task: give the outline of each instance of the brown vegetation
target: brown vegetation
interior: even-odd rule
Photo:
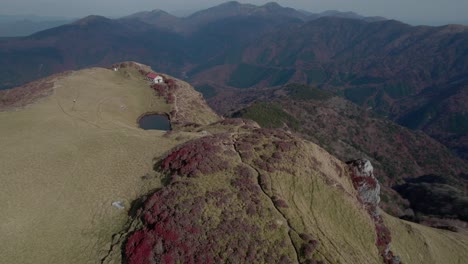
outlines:
[[[54,82],[59,78],[65,77],[71,73],[66,71],[65,73],[57,74],[51,76],[37,81],[32,82],[16,88],[7,90],[0,90],[0,111],[4,111],[23,107],[27,105],[31,104],[35,102],[39,99],[51,95],[53,92]]]

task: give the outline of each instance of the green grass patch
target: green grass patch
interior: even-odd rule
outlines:
[[[364,77],[359,77],[352,80],[351,83],[353,85],[359,85],[374,84],[383,82],[385,79],[378,77],[366,76],[362,76]]]
[[[368,87],[364,86],[365,87],[357,87],[346,89],[344,92],[345,97],[349,100],[357,104],[361,105],[371,96],[375,93],[376,89],[377,88],[372,87]]]
[[[286,84],[294,74],[295,72],[295,70],[291,69],[287,70],[281,70],[274,74],[271,78],[269,83],[271,86],[275,86],[282,85]]]
[[[280,69],[269,68],[247,64],[240,64],[234,71],[231,75],[229,81],[226,83],[229,85],[238,88],[248,88],[253,86],[264,80],[270,79],[269,81],[269,85],[273,86],[285,84],[291,77],[295,72],[294,70],[284,69],[286,70]]]
[[[277,56],[278,66],[292,66],[295,64],[298,57],[298,53],[300,52],[300,48],[296,47],[293,47],[293,44],[287,46],[290,48],[286,49],[283,49]]]
[[[279,104],[276,103],[258,102],[234,114],[234,117],[240,117],[253,120],[257,122],[261,127],[268,128],[278,128],[283,127],[284,124],[288,125],[291,129],[298,130],[300,127],[300,122],[296,118],[285,112]]]
[[[414,87],[404,83],[398,83],[396,84],[389,84],[385,85],[383,89],[384,89],[385,93],[389,95],[391,98],[396,99],[406,96],[411,95],[414,91],[415,90]]]
[[[338,78],[339,77],[335,77],[330,81],[330,85],[335,86],[341,86],[345,84],[345,83]]]
[[[457,114],[452,114],[449,120],[449,123],[448,130],[454,133],[464,134],[468,133],[468,113],[455,113]]]
[[[224,63],[219,63],[222,64],[236,64],[241,62],[241,60],[243,53],[243,47],[236,47],[231,49],[230,49],[227,51],[226,52],[224,60]]]
[[[300,54],[300,59],[307,62],[314,62],[316,59],[316,57],[315,53],[311,50],[309,51],[305,51]]]
[[[404,116],[400,119],[399,118],[398,123],[404,126],[408,127],[412,129],[419,129],[426,125],[431,119],[431,117],[435,116],[438,112],[437,106],[430,105],[426,105]]]
[[[187,73],[189,76],[193,76],[214,67],[219,65],[223,63],[223,61],[219,59],[213,59],[215,60],[210,60],[200,64],[200,65],[196,67]]]
[[[240,64],[234,71],[231,75],[229,80],[227,84],[234,87],[239,88],[247,88],[252,86],[264,79],[268,76],[268,70],[267,68],[246,64]]]
[[[321,90],[313,86],[298,84],[290,84],[286,86],[286,89],[290,98],[297,100],[318,100],[322,101],[327,100],[335,96],[334,95],[333,93],[327,91]]]
[[[315,68],[313,69],[312,69],[304,71],[306,74],[308,79],[308,83],[311,84],[317,84],[324,83],[327,79],[327,74],[323,69],[319,68]]]
[[[334,86],[342,86],[349,82],[351,79],[355,78],[355,75],[350,73],[345,73],[341,72],[337,74],[334,74],[330,79],[330,84]]]
[[[261,54],[256,58],[256,62],[260,64],[264,64],[268,63],[272,54],[272,50],[269,48],[265,48],[267,49],[263,50]]]
[[[385,99],[385,94],[383,90],[379,90],[376,97],[375,102],[375,107],[378,108],[379,111],[382,111],[386,113],[390,111],[391,106]]]

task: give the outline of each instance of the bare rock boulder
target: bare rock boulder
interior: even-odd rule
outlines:
[[[353,183],[355,188],[358,192],[361,199],[364,203],[372,206],[377,207],[380,201],[380,185],[378,181],[374,176],[373,171],[373,167],[370,161],[364,159],[360,159],[347,162],[351,171],[351,175]]]

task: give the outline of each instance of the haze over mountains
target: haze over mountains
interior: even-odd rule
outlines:
[[[77,19],[76,18],[54,17],[43,17],[31,15],[0,15],[0,37],[7,37],[26,36],[41,31],[69,23]],[[123,19],[128,19],[137,18],[149,24],[158,25],[163,27],[174,28],[181,26],[178,24],[185,24],[186,27],[190,26],[192,19],[184,19],[187,17],[195,17],[205,12],[203,11],[196,11],[186,12],[182,15],[173,15],[163,10],[156,9],[151,11],[144,11],[123,17]],[[291,15],[300,17],[303,19],[314,19],[328,16],[350,18],[372,20],[380,20],[385,18],[379,17],[365,17],[352,12],[342,12],[334,10],[330,10],[319,13],[314,13],[302,10],[298,11],[289,7],[290,13],[297,13]],[[250,15],[257,15],[260,13],[256,5],[244,4],[242,8],[235,11],[227,9],[239,3],[232,1],[222,5],[228,7],[223,11],[219,8],[211,8],[216,10],[218,18],[224,18],[228,16],[245,14],[250,12]],[[269,7],[278,5],[277,3],[269,3],[264,6]],[[175,25],[168,25],[172,23]]]
[[[25,36],[44,30],[63,25],[69,23],[75,19],[60,17],[43,17],[30,15],[30,16],[25,15],[21,16],[13,16],[0,15],[0,37],[10,37]]]
[[[141,12],[118,19],[90,16],[24,37],[0,38],[0,156],[1,199],[0,234],[10,243],[0,248],[0,262],[79,263],[175,263],[179,262],[286,263],[467,263],[468,177],[468,26],[415,27],[393,20],[332,11],[314,14],[270,3],[260,6],[229,2],[180,18],[161,10]],[[137,126],[143,117],[155,114],[169,122],[169,131],[147,130]],[[398,217],[440,228],[434,229],[394,218]]]
[[[90,16],[70,24],[47,30],[22,38],[0,40],[0,89],[11,88],[40,77],[65,70],[82,68],[92,65],[107,65],[117,61],[137,60],[174,75],[187,78],[197,86],[204,87],[214,83],[223,89],[274,86],[292,82],[315,84],[321,88],[339,93],[357,104],[372,108],[379,113],[413,129],[420,129],[444,143],[461,156],[466,157],[468,146],[467,132],[466,95],[468,64],[468,27],[456,25],[437,27],[413,27],[397,21],[363,17],[348,13],[329,13],[317,15],[282,7],[274,3],[259,6],[230,2],[197,12],[186,18],[178,18],[160,10],[139,13],[120,19],[109,19],[97,16]]]

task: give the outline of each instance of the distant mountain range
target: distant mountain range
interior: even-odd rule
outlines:
[[[309,84],[331,91],[408,127],[422,130],[448,146],[462,157],[468,158],[468,107],[466,103],[468,95],[468,27],[457,25],[434,27],[423,26],[413,27],[397,21],[376,17],[363,17],[356,14],[333,11],[315,14],[284,7],[274,3],[259,6],[229,2],[193,14],[187,17],[179,18],[161,10],[137,13],[120,19],[110,19],[98,16],[89,16],[73,23],[42,31],[26,37],[0,40],[0,89],[12,88],[41,77],[65,70],[82,68],[94,65],[108,65],[118,61],[135,60],[150,65],[155,69],[189,80],[199,87],[211,87],[211,97],[228,90],[251,89],[280,86],[290,82]]]
[[[359,19],[370,21],[384,20],[386,18],[378,17],[365,17],[352,12],[340,12],[335,10],[331,10],[320,13],[313,13],[306,11],[282,7],[274,2],[268,3],[260,7],[249,4],[241,4],[235,1],[231,1],[209,9],[193,12],[178,12],[174,15],[159,9],[148,11],[139,12],[122,18],[125,20],[130,19],[137,19],[141,21],[155,26],[159,28],[184,31],[192,29],[209,22],[229,17],[242,15],[243,16],[271,15],[270,12],[278,12],[278,15],[301,19],[302,20],[311,20],[326,16]],[[12,37],[27,36],[45,30],[67,24],[78,19],[74,18],[27,15],[0,15],[0,37]]]
[[[249,4],[242,4],[235,1],[231,1],[217,6],[196,12],[186,17],[177,17],[159,9],[151,11],[140,12],[123,18],[125,20],[135,19],[155,26],[162,29],[167,29],[177,31],[183,33],[188,33],[193,32],[203,26],[213,22],[230,18],[239,17],[272,18],[279,19],[281,24],[287,21],[307,21],[317,19],[323,17],[337,17],[357,19],[371,22],[374,21],[387,20],[382,17],[365,17],[352,12],[341,12],[333,10],[327,11],[320,13],[313,13],[306,11],[283,7],[275,2],[271,2],[261,6]]]

